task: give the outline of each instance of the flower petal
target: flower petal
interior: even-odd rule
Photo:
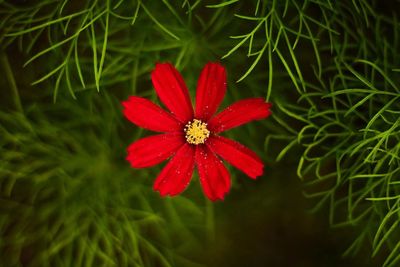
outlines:
[[[164,110],[155,104],[148,100],[140,97],[130,96],[128,100],[121,103],[124,107],[123,112],[126,118],[136,125],[153,131],[162,132],[178,131],[182,129],[181,123],[177,121],[174,117]]]
[[[229,191],[231,184],[229,172],[219,158],[206,146],[197,146],[196,153],[195,157],[198,169],[200,180],[203,190],[205,194],[210,200],[214,201],[218,199],[223,200],[225,194]]]
[[[188,90],[182,77],[178,71],[169,63],[157,63],[151,75],[153,85],[160,99],[169,110],[175,115],[177,119],[184,123],[185,123],[193,119],[193,110]]]
[[[263,168],[264,166],[260,158],[252,151],[246,147],[239,143],[221,136],[212,136],[207,140],[207,144],[210,149],[232,165],[245,173],[245,174],[254,179],[259,176],[263,174]]]
[[[195,117],[204,121],[208,121],[214,114],[218,108],[224,97],[226,90],[226,71],[224,67],[217,63],[208,63],[203,69],[200,75],[198,82],[196,94],[196,102]]]
[[[208,127],[212,132],[217,133],[245,124],[251,121],[256,120],[262,119],[267,117],[271,114],[270,107],[273,106],[269,103],[265,102],[263,98],[250,98],[248,99],[241,100],[231,105],[211,119],[208,123]]]
[[[185,142],[184,138],[183,133],[167,133],[163,134],[155,135],[143,138],[131,144],[127,149],[128,155],[126,159],[130,162],[132,167],[137,168],[142,168],[152,166],[157,164],[165,160],[169,157],[181,147]]]
[[[188,185],[192,176],[195,160],[194,162],[195,148],[187,143],[180,148],[172,159],[168,163],[163,169],[157,178],[154,184],[153,188],[155,191],[159,191],[162,196],[168,195],[173,196],[178,194],[182,192]]]

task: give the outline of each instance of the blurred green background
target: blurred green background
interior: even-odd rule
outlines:
[[[399,266],[399,203],[398,184],[400,169],[399,33],[398,1],[355,0],[351,1],[293,0],[216,1],[188,0],[177,1],[113,0],[43,0],[0,0],[0,92],[0,266],[188,266]],[[212,203],[204,197],[196,174],[189,187],[182,195],[172,198],[162,198],[152,190],[152,184],[162,166],[133,170],[125,159],[127,145],[150,133],[138,128],[123,118],[120,102],[133,94],[158,102],[149,78],[156,62],[172,62],[182,73],[193,97],[198,76],[204,64],[210,61],[220,61],[228,70],[228,90],[222,106],[246,97],[263,97],[274,104],[272,117],[229,131],[226,135],[245,144],[262,157],[266,165],[264,175],[255,181],[229,166],[234,186],[223,202]]]

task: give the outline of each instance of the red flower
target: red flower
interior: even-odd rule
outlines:
[[[197,86],[195,111],[193,109],[188,90],[183,79],[177,70],[169,63],[156,64],[151,76],[153,85],[159,98],[170,112],[166,111],[150,101],[144,98],[133,96],[122,103],[124,115],[133,123],[146,129],[163,133],[140,139],[129,146],[127,159],[134,168],[143,168],[152,166],[172,157],[158,176],[154,184],[154,190],[159,191],[162,196],[179,194],[188,186],[196,164],[204,193],[211,200],[223,199],[225,194],[229,191],[231,183],[229,173],[220,159],[221,158],[254,179],[263,174],[263,163],[255,153],[239,143],[218,135],[222,132],[254,120],[266,118],[271,114],[270,110],[271,104],[266,102],[261,98],[251,98],[238,101],[214,116],[226,92],[226,69],[218,63],[209,63],[203,68]]]

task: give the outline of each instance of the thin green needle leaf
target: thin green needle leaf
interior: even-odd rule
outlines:
[[[257,2],[254,15],[257,16],[259,9],[261,0],[257,0]]]
[[[246,35],[246,37],[244,38],[234,47],[224,55],[222,56],[222,60],[223,59],[229,56],[242,46],[247,40],[248,39],[249,39],[251,35]]]
[[[318,75],[317,73],[318,78],[321,78],[322,72],[322,66],[321,59],[319,53],[318,46],[316,40],[312,35],[312,32],[306,20],[305,19],[304,24],[305,26],[309,36],[310,36],[310,41],[312,45],[314,52],[315,57],[317,61],[318,71]]]
[[[87,12],[88,11],[84,10],[73,14],[56,19],[52,21],[47,22],[37,26],[24,30],[16,32],[5,34],[5,36],[9,37],[13,36],[17,36],[25,34],[33,31],[38,30],[42,28],[52,26],[50,25],[56,24],[65,20],[70,20],[70,19],[78,16]]]
[[[74,59],[78,75],[81,83],[84,89],[86,87],[83,76],[81,69],[80,62],[78,54],[78,44],[77,39],[74,43]]]
[[[145,5],[141,2],[141,6],[146,13],[155,24],[163,31],[172,37],[177,40],[180,40],[180,38],[174,34],[161,24],[150,12]]]
[[[372,125],[379,117],[384,112],[394,103],[399,100],[397,99],[400,98],[400,95],[395,95],[395,97],[393,98],[387,103],[377,112],[376,113],[371,119],[368,123],[364,130],[366,130],[370,129]]]
[[[248,76],[252,71],[256,65],[257,65],[261,58],[264,53],[264,52],[268,45],[268,42],[264,44],[263,48],[259,51],[257,52],[258,56],[256,58],[253,62],[249,69],[247,70],[245,74],[238,79],[237,82],[240,82]]]
[[[301,179],[303,179],[302,168],[303,170],[304,161],[304,157],[302,156],[299,161],[298,166],[296,172],[297,176]]]
[[[70,79],[69,65],[67,61],[65,71],[66,81],[67,87],[70,93],[74,100],[75,98],[76,100],[76,97],[73,89],[72,86]]]
[[[276,159],[277,162],[279,162],[288,152],[291,148],[298,144],[297,139],[295,139],[291,141],[286,147],[282,149],[280,153],[278,155]]]
[[[118,8],[124,1],[125,0],[121,0],[115,4],[113,8],[114,10]]]
[[[9,84],[9,86],[12,91],[12,97],[16,108],[19,112],[23,113],[24,110],[22,106],[17,85],[16,80],[12,71],[7,55],[1,52],[0,57],[0,61],[2,65],[6,77]]]
[[[99,82],[98,84],[99,79],[98,68],[97,69],[98,64],[97,59],[97,44],[95,32],[93,24],[92,23],[90,28],[91,30],[91,37],[90,35],[92,49],[93,55],[93,68],[95,79],[96,88],[98,92],[100,91],[99,86]]]
[[[24,65],[24,67],[26,66],[39,57],[51,51],[55,50],[55,48],[57,48],[74,39],[83,31],[87,28],[89,27],[106,12],[104,11],[102,12],[94,18],[87,24],[83,27],[78,30],[75,34],[61,41],[38,53],[34,56],[29,59]]]
[[[359,101],[355,104],[349,109],[347,111],[344,116],[346,117],[347,116],[351,113],[355,111],[358,107],[363,105],[366,101],[370,100],[374,95],[376,94],[372,93],[368,95],[361,100]]]
[[[355,61],[358,62],[366,64],[372,67],[376,70],[383,76],[385,81],[386,81],[398,92],[400,92],[399,88],[396,85],[392,80],[392,79],[389,78],[384,71],[375,64],[371,62],[366,60],[359,59]]]
[[[303,89],[304,91],[306,86],[299,66],[297,61],[296,56],[290,44],[290,42],[286,33],[287,32],[283,32],[284,37],[287,45],[287,47],[291,56],[293,64],[294,64],[297,74],[301,83],[303,87]]]
[[[56,73],[66,65],[66,61],[65,61],[62,63],[57,67],[42,77],[31,83],[31,85],[35,85],[42,82],[46,80],[50,77]]]
[[[101,55],[99,68],[98,71],[98,75],[96,81],[96,86],[98,89],[99,92],[100,83],[100,79],[102,74],[103,68],[104,63],[106,54],[107,46],[108,35],[109,29],[109,12],[110,0],[107,0],[107,7],[105,27],[104,38],[102,47],[102,51]]]
[[[131,24],[132,25],[134,25],[137,19],[141,4],[141,1],[138,1],[137,4],[133,17]]]
[[[206,7],[211,8],[219,8],[234,4],[235,3],[239,1],[240,0],[228,0],[230,1],[226,1],[219,4],[210,5],[206,5]]]
[[[392,249],[390,254],[387,258],[383,264],[384,267],[387,267],[396,266],[394,265],[399,259],[398,255],[400,247],[400,242],[397,242],[396,246]],[[392,262],[392,260],[397,254],[397,257]]]
[[[271,45],[268,45],[268,85],[267,90],[266,101],[269,101],[272,91],[273,79],[273,65],[272,56]]]
[[[264,21],[265,19],[265,17],[254,17],[237,14],[234,14],[235,17],[246,20],[253,21]]]
[[[276,49],[276,51],[275,51],[280,59],[286,70],[293,83],[296,88],[296,89],[300,94],[301,92],[301,90],[297,82],[297,80],[295,76],[291,70],[285,59],[279,50],[280,49]]]
[[[62,76],[63,76],[65,69],[66,68],[62,68],[61,71],[60,71],[55,84],[53,96],[53,103],[56,103],[58,92]]]
[[[368,87],[372,89],[373,90],[377,90],[373,84],[372,84],[359,73],[352,68],[351,66],[346,63],[344,63],[344,64],[348,70],[362,82]]]
[[[393,231],[395,230],[399,223],[399,221],[395,221],[392,225],[380,239],[381,234],[384,230],[384,227],[386,227],[386,223],[393,213],[391,212],[390,211],[380,223],[379,227],[374,238],[373,242],[373,246],[374,250],[373,249],[372,257],[373,257],[377,254],[384,243],[388,238]]]

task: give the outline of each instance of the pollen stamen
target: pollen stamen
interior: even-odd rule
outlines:
[[[207,123],[202,122],[201,120],[195,119],[194,120],[187,123],[184,129],[185,133],[186,141],[190,144],[198,145],[199,144],[204,144],[206,140],[209,136],[210,132],[207,128]]]

